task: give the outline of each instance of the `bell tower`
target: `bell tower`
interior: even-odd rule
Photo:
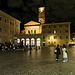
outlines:
[[[39,7],[38,10],[39,10],[38,17],[38,22],[42,23],[41,24],[45,23],[45,7]]]

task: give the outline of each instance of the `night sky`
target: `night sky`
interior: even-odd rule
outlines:
[[[67,21],[72,22],[71,25],[71,32],[75,32],[74,28],[75,30],[75,0],[0,0],[0,9],[5,12],[21,21],[22,22],[21,25],[21,31],[23,28],[23,24],[24,24],[32,20],[38,22],[38,7],[43,6],[47,7],[46,8],[46,23],[50,23],[55,22],[55,23],[58,22],[69,22]]]

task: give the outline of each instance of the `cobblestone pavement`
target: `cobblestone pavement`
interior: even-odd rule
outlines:
[[[52,47],[50,48],[43,48],[40,50],[34,50],[34,48],[31,52],[31,56],[30,53],[29,49],[28,51],[12,51],[0,52],[0,75],[75,75],[75,47],[72,47],[68,48],[68,62],[62,62],[62,51],[60,56],[60,60],[59,62],[55,61],[55,59],[54,48]]]

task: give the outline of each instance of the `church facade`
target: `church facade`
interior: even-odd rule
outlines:
[[[23,42],[23,45],[30,45],[31,44],[33,46],[41,46],[42,47],[43,46],[48,47],[52,45],[56,45],[55,46],[58,44],[62,46],[63,44],[67,44],[68,45],[70,41],[70,26],[71,22],[67,22],[57,23],[51,23],[45,24],[45,7],[41,7],[37,10],[39,10],[38,17],[38,22],[33,21],[27,22],[29,23],[24,24],[24,30],[21,31],[21,34],[15,36],[17,37],[16,40],[18,43]]]

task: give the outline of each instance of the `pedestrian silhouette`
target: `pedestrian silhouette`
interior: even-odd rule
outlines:
[[[56,61],[59,61],[60,49],[59,44],[58,44],[54,52],[56,55]]]
[[[30,46],[30,53],[31,55],[31,50],[32,48],[30,44]]]
[[[68,52],[65,44],[63,44],[63,49],[62,47],[63,55],[63,62],[67,62],[68,58],[67,57],[67,52]]]

